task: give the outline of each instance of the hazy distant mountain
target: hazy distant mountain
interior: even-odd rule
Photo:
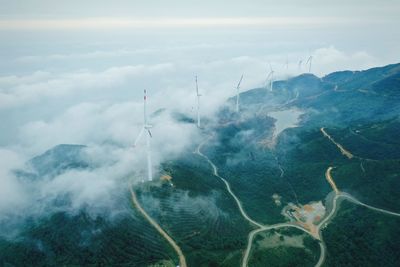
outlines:
[[[22,178],[35,179],[39,179],[45,177],[53,177],[61,174],[71,169],[81,169],[89,167],[89,163],[87,159],[84,155],[84,148],[87,147],[83,145],[61,144],[46,151],[42,154],[34,157],[27,163],[30,168],[16,170],[15,172],[18,176]]]

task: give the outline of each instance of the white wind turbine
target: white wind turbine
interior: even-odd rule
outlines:
[[[309,64],[309,73],[311,73],[312,61],[313,57],[311,54],[307,60],[306,64]]]
[[[147,99],[146,90],[144,90],[144,123],[142,128],[140,132],[135,141],[134,146],[138,145],[137,144],[144,132],[146,132],[146,148],[147,160],[148,180],[152,182],[152,171],[151,152],[151,144],[150,139],[151,141],[152,135],[150,130],[152,127],[152,125],[148,123],[147,118]]]
[[[273,81],[274,72],[272,68],[271,64],[269,64],[270,67],[270,71],[267,77],[266,82],[266,88],[269,82],[270,87],[269,85],[269,88],[272,93],[273,88],[273,84],[274,80]]]
[[[301,71],[303,60],[300,60],[298,64],[298,69],[300,73]]]
[[[197,79],[197,75],[195,76],[196,88],[197,105],[197,127],[199,128],[201,127],[200,114],[200,98],[201,94],[199,94],[198,83]]]
[[[237,92],[236,99],[236,112],[239,113],[239,96],[240,86],[243,78],[243,74],[242,74],[238,84],[236,88]]]

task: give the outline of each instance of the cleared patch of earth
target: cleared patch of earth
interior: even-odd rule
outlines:
[[[259,236],[263,239],[256,241],[256,245],[261,248],[270,248],[280,246],[296,247],[301,248],[305,248],[304,242],[304,238],[307,236],[303,234],[301,235],[287,236],[280,234],[276,232],[273,233],[269,232],[263,232],[265,233],[260,233]]]

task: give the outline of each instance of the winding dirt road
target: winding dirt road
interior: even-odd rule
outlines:
[[[335,194],[332,200],[332,208],[330,212],[317,226],[317,231],[321,241],[320,244],[321,252],[319,260],[316,267],[320,267],[324,263],[326,256],[326,246],[323,240],[322,235],[322,229],[328,225],[328,224],[333,218],[339,207],[336,202],[341,198],[343,198],[355,204],[365,207],[369,209],[389,215],[400,217],[400,213],[398,213],[379,208],[374,207],[364,203],[358,200],[349,194],[344,192],[340,192],[337,187],[331,174],[333,167],[329,167],[326,172],[326,177],[333,190]]]
[[[355,204],[365,207],[369,209],[389,215],[400,217],[400,213],[397,213],[390,211],[374,207],[361,202],[352,196],[346,193],[341,192],[337,194],[336,194],[332,200],[333,201],[332,205],[332,209],[329,214],[329,215],[325,217],[317,227],[319,236],[320,236],[321,240],[320,244],[321,252],[319,260],[317,264],[316,263],[316,267],[320,267],[324,263],[326,256],[326,246],[323,240],[322,235],[322,229],[326,227],[330,221],[334,218],[334,216],[338,209],[337,201],[341,198],[343,198]]]
[[[224,183],[228,192],[233,198],[237,204],[239,210],[244,218],[252,224],[258,227],[263,227],[263,225],[250,218],[244,210],[241,202],[231,189],[230,184],[222,177],[218,174],[218,169],[214,163],[206,156],[201,152],[201,150],[202,146],[212,137],[209,137],[198,146],[196,151],[195,153],[204,158],[211,166],[213,170],[213,175],[221,179]]]
[[[229,193],[235,201],[243,218],[247,220],[251,224],[259,228],[251,231],[248,236],[247,246],[242,259],[242,267],[247,267],[254,238],[259,233],[265,231],[287,227],[291,227],[296,228],[308,234],[315,239],[319,241],[320,250],[320,256],[318,261],[315,266],[320,267],[324,264],[326,257],[326,245],[322,237],[322,229],[327,226],[329,222],[333,219],[338,209],[338,205],[337,202],[339,198],[343,198],[354,203],[378,212],[400,217],[400,213],[397,213],[371,206],[361,202],[349,194],[339,191],[339,190],[331,174],[333,167],[328,168],[325,174],[326,179],[331,186],[335,195],[331,200],[332,208],[329,213],[316,227],[316,233],[312,233],[298,224],[292,223],[280,223],[272,225],[264,225],[250,218],[245,211],[240,200],[233,192],[228,181],[218,174],[218,169],[214,163],[205,155],[201,151],[201,149],[204,145],[212,136],[209,137],[199,144],[195,152],[197,154],[206,160],[210,165],[213,171],[213,175],[217,177],[223,181]],[[355,156],[338,143],[334,141],[332,137],[321,127],[321,132],[334,143],[345,156],[350,159]]]
[[[246,249],[242,259],[242,267],[247,267],[250,254],[253,242],[254,236],[260,232],[269,230],[282,228],[287,227],[291,227],[296,228],[310,235],[314,238],[317,238],[304,228],[294,223],[282,223],[271,225],[264,225],[255,221],[249,217],[243,208],[241,202],[237,196],[232,192],[230,185],[227,180],[222,177],[218,174],[218,169],[214,163],[205,155],[201,151],[201,149],[204,145],[212,136],[209,137],[199,144],[195,152],[197,154],[205,159],[209,163],[213,170],[213,175],[217,177],[223,181],[225,185],[227,190],[237,204],[237,205],[242,216],[250,223],[259,228],[250,232],[248,236],[248,241]]]
[[[389,215],[400,217],[400,213],[398,213],[394,212],[379,208],[374,207],[364,203],[358,200],[349,194],[347,193],[340,193],[340,197],[344,198],[354,203],[372,210],[383,213]]]
[[[176,243],[161,227],[157,222],[153,220],[141,206],[138,200],[137,199],[134,189],[130,185],[131,198],[134,205],[138,210],[153,227],[167,240],[176,252],[178,255],[179,259],[180,267],[187,267],[186,259],[181,249]]]
[[[296,224],[292,223],[280,223],[278,224],[270,225],[268,226],[266,225],[255,230],[251,231],[248,237],[248,241],[246,249],[243,258],[242,263],[242,267],[247,267],[250,253],[254,238],[254,236],[261,232],[270,230],[275,229],[290,227],[296,228],[310,235],[312,234],[304,228]]]
[[[244,219],[257,228],[251,231],[248,236],[247,245],[242,260],[241,267],[247,267],[253,242],[255,236],[261,232],[276,229],[288,227],[296,228],[308,234],[315,239],[319,241],[319,245],[321,250],[319,259],[315,266],[320,267],[324,264],[326,256],[326,246],[322,237],[322,230],[333,218],[339,207],[337,204],[338,199],[343,198],[355,204],[360,205],[369,209],[389,215],[400,217],[400,213],[390,211],[374,207],[367,204],[363,203],[347,193],[341,192],[337,187],[331,174],[333,167],[329,167],[324,175],[331,186],[335,195],[330,199],[332,202],[332,207],[328,215],[324,217],[322,221],[316,226],[316,233],[312,233],[300,225],[291,222],[285,223],[280,223],[272,225],[264,225],[250,218],[245,211],[240,200],[233,192],[230,185],[227,180],[219,175],[217,166],[205,155],[201,151],[201,149],[204,145],[212,136],[210,136],[199,144],[195,152],[197,154],[208,162],[212,168],[213,175],[219,178],[225,185],[228,192],[232,197],[236,203],[241,214]],[[166,239],[176,252],[179,258],[180,267],[187,267],[186,259],[181,249],[176,243],[161,227],[157,222],[153,220],[141,206],[137,199],[135,192],[132,186],[130,186],[131,197],[134,205],[138,210],[153,227]],[[322,126],[320,129],[324,136],[326,137],[337,146],[343,155],[350,159],[356,157],[333,139]],[[280,165],[281,177],[283,176],[284,172]]]
[[[320,256],[318,261],[316,265],[314,266],[317,267],[321,267],[325,260],[326,256],[326,248],[325,243],[321,241],[322,242],[319,242],[320,249],[321,253],[320,251]]]
[[[394,216],[400,217],[400,213],[390,211],[374,207],[364,203],[358,200],[349,194],[340,191],[337,187],[331,174],[333,167],[329,167],[326,172],[326,176],[327,180],[331,186],[335,195],[332,199],[332,208],[328,215],[317,225],[317,233],[318,234],[314,235],[302,227],[291,223],[282,223],[268,226],[264,226],[254,230],[250,232],[248,238],[248,242],[246,250],[243,259],[242,263],[242,267],[247,267],[249,256],[253,242],[254,236],[263,231],[264,231],[286,227],[294,227],[301,230],[310,235],[317,240],[319,240],[320,252],[320,256],[318,261],[314,267],[321,267],[325,261],[326,257],[326,245],[322,237],[322,229],[327,226],[329,222],[333,219],[339,207],[337,202],[341,197],[355,204],[360,205],[369,209],[386,214]]]
[[[340,192],[337,187],[331,175],[331,170],[332,172],[333,167],[329,167],[326,172],[325,175],[325,176],[335,193],[335,194],[339,194]]]

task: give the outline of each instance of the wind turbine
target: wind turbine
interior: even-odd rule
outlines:
[[[307,60],[306,64],[309,64],[309,73],[311,73],[311,69],[313,56],[311,54]]]
[[[199,94],[198,83],[197,79],[197,75],[195,76],[196,88],[197,104],[197,127],[199,128],[201,127],[200,112],[200,98],[201,94]]]
[[[243,74],[242,74],[238,84],[236,88],[237,92],[236,101],[236,112],[239,113],[239,93],[240,85],[242,81],[243,77]]]
[[[147,118],[147,93],[145,89],[144,92],[144,123],[142,128],[140,132],[135,141],[134,145],[135,147],[145,131],[146,133],[146,149],[147,159],[148,179],[150,181],[152,181],[152,173],[151,152],[151,144],[150,139],[151,141],[152,135],[150,130],[152,127],[152,125],[148,123]]]
[[[301,71],[303,60],[300,60],[298,64],[298,69],[300,73]]]
[[[266,84],[268,84],[269,81],[270,87],[270,91],[274,90],[273,89],[273,78],[274,72],[272,68],[271,64],[269,64],[270,68],[270,71],[268,75],[266,80]]]

